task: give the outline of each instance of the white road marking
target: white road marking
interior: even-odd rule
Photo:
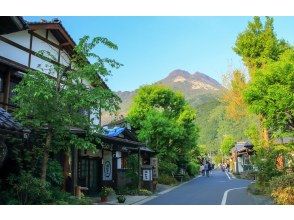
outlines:
[[[231,179],[231,178],[228,173],[229,172],[225,171],[226,174],[229,179],[230,181]]]
[[[239,189],[248,188],[246,187],[241,187],[237,188],[233,188],[225,191],[225,192],[222,199],[221,205],[226,205],[227,197],[229,191],[230,193],[230,191]]]

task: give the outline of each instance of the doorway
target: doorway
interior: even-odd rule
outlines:
[[[80,157],[78,165],[78,185],[89,188],[87,189],[89,190],[85,192],[87,195],[94,196],[98,195],[98,193],[101,189],[102,185],[102,162],[101,158],[97,157],[98,158],[84,157]]]

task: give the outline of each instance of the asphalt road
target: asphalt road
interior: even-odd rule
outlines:
[[[211,177],[198,177],[180,186],[143,204],[146,205],[222,205],[253,205],[262,203],[262,202],[249,194],[246,189],[251,182],[250,180],[236,179],[234,178],[227,173],[218,170],[214,170],[210,176]]]

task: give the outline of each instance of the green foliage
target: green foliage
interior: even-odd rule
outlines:
[[[125,196],[121,195],[117,196],[117,199],[119,203],[124,203],[126,199]]]
[[[271,194],[274,199],[276,203],[276,204],[283,205],[294,205],[294,187],[287,187],[285,188],[279,188],[273,191],[272,194]]]
[[[43,158],[41,172],[41,178],[45,183],[47,166],[47,159],[50,152],[57,152],[61,149],[68,149],[70,144],[76,147],[86,149],[95,147],[88,138],[78,138],[70,132],[70,128],[74,127],[93,132],[100,132],[100,130],[89,116],[90,112],[99,117],[100,109],[111,112],[117,110],[120,99],[111,91],[107,89],[101,79],[106,78],[112,72],[107,68],[118,68],[122,65],[113,60],[101,57],[92,52],[95,47],[101,44],[112,49],[117,49],[117,46],[105,38],[96,37],[91,42],[88,36],[83,37],[75,48],[69,62],[69,67],[52,65],[45,66],[41,66],[42,71],[31,70],[26,73],[21,81],[14,90],[15,95],[13,98],[13,103],[20,107],[15,110],[14,114],[17,120],[21,122],[24,126],[36,130],[42,129],[45,134],[45,142],[40,146],[43,151]],[[48,51],[40,51],[40,56],[54,58]],[[66,145],[58,144],[59,140],[67,141]],[[45,70],[50,74],[44,74]]]
[[[110,195],[110,194],[114,192],[114,190],[110,187],[102,187],[100,194],[100,197],[106,197]]]
[[[294,187],[294,173],[290,173],[292,174],[286,174],[281,176],[275,177],[270,180],[270,188],[272,191],[279,188]]]
[[[55,160],[51,160],[48,162],[47,175],[47,181],[53,186],[57,186],[61,187],[63,183],[64,179],[62,167],[61,167],[60,163]]]
[[[197,175],[198,173],[199,175],[200,165],[197,163],[192,161],[190,162],[189,163],[187,168],[187,172],[189,176],[193,177]]]
[[[235,143],[234,137],[230,135],[225,135],[222,140],[220,148],[221,152],[225,155],[229,155],[232,148],[234,147]]]
[[[253,21],[249,22],[247,28],[243,32],[238,35],[235,45],[234,50],[238,55],[242,57],[244,63],[247,67],[252,78],[256,75],[255,70],[263,67],[269,62],[278,60],[280,54],[284,52],[290,46],[283,40],[278,40],[274,31],[273,22],[273,18],[266,17],[265,24],[262,24],[260,17],[254,17]]]
[[[265,194],[264,190],[261,186],[256,183],[253,183],[249,185],[247,189],[249,192],[255,195],[261,195]]]
[[[165,174],[160,174],[158,179],[158,183],[166,185],[174,185],[178,183],[178,181],[173,177],[169,175]]]
[[[268,64],[266,68],[257,71],[256,77],[250,82],[249,86],[245,92],[245,99],[250,104],[250,108],[254,113],[262,115],[266,120],[265,122],[267,127],[272,129],[277,135],[281,135],[287,133],[293,136],[294,122],[294,50],[287,50],[283,55],[281,55],[279,60]]]
[[[138,191],[138,195],[145,196],[151,196],[153,193],[151,191],[144,189],[139,189]]]
[[[172,174],[177,172],[178,168],[177,164],[172,162],[170,162],[166,160],[160,160],[159,163],[159,174],[160,172],[159,176],[163,175],[161,174],[166,174],[171,176]]]
[[[270,180],[274,177],[278,176],[282,174],[282,171],[278,170],[277,166],[276,165],[276,158],[279,156],[280,152],[270,148],[259,148],[253,158],[253,162],[255,166],[256,166],[258,171],[257,174],[257,182],[263,187],[267,186]]]
[[[138,134],[139,140],[148,144],[151,148],[157,152],[157,156],[159,159],[159,172],[169,174],[177,170],[177,165],[186,160],[191,149],[196,147],[197,145],[196,141],[198,137],[198,129],[195,124],[196,114],[195,110],[186,102],[182,94],[175,92],[168,88],[161,85],[142,86],[134,97],[134,101],[128,114],[127,119],[134,128],[138,130]]]
[[[51,198],[51,193],[49,189],[50,185],[47,183],[44,184],[39,178],[34,177],[31,173],[27,172],[22,172],[18,175],[13,175],[9,176],[9,184],[11,185],[16,198],[18,199],[18,204],[24,204],[22,205],[31,204],[43,204],[48,202]]]
[[[131,188],[137,188],[138,186],[139,177],[138,174],[138,165],[139,167],[138,160],[138,155],[134,154],[127,156],[127,166],[128,168],[126,172],[126,176],[130,181],[131,182],[127,185]]]

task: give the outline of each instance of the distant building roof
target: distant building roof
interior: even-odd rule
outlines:
[[[253,148],[253,144],[251,142],[247,141],[241,141],[239,142],[238,142],[234,145],[236,146],[232,148],[231,150],[232,154],[234,152],[239,152],[249,149],[251,150]]]
[[[23,129],[19,123],[15,121],[11,115],[7,111],[0,107],[0,128],[3,129],[14,131],[22,131]]]

